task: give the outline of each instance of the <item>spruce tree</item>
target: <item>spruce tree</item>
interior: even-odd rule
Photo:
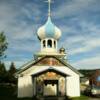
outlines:
[[[5,55],[5,51],[6,51],[8,45],[6,37],[4,34],[4,32],[1,32],[0,35],[0,63],[2,59],[6,57]]]
[[[17,70],[15,66],[14,62],[12,62],[8,71],[9,81],[11,83],[16,83],[16,79],[14,75]]]
[[[3,83],[5,82],[6,77],[7,73],[6,69],[5,64],[0,62],[0,82]]]
[[[9,68],[9,72],[11,75],[15,75],[14,74],[17,70],[15,66],[14,62],[11,62],[10,69]]]

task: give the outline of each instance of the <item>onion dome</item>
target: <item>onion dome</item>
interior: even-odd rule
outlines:
[[[54,25],[51,20],[50,16],[49,16],[47,21],[46,24],[39,28],[37,32],[38,36],[40,40],[47,38],[53,38],[57,40],[60,38],[61,34],[61,30]]]
[[[61,47],[59,51],[61,53],[65,53],[65,48]]]

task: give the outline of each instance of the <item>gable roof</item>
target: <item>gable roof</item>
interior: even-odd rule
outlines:
[[[49,66],[47,68],[40,70],[39,70],[32,74],[32,76],[37,76],[49,71],[50,72],[54,72],[58,73],[63,76],[70,76],[63,71],[53,67]]]
[[[59,61],[61,62],[59,63],[63,63],[62,64],[70,69],[79,75],[81,76],[83,75],[79,72],[69,64],[65,61],[55,56],[44,56],[39,59],[33,60],[32,60],[22,66],[18,69],[17,73],[15,73],[15,75],[19,74],[24,71],[31,67],[33,65],[34,65],[39,62],[43,59],[47,57],[51,57],[57,59]]]

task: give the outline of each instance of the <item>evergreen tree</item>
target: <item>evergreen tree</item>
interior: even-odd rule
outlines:
[[[2,58],[3,59],[5,56],[6,58],[5,54],[5,50],[6,50],[8,45],[6,37],[4,34],[4,32],[1,32],[0,35],[0,63]]]
[[[0,81],[1,83],[5,82],[6,77],[7,73],[5,66],[5,64],[0,62]]]
[[[9,72],[12,76],[17,70],[15,66],[14,62],[12,62],[10,66]]]
[[[8,78],[10,83],[16,83],[16,79],[14,75],[17,70],[13,61],[10,66],[10,70],[9,68],[8,73],[9,78]]]

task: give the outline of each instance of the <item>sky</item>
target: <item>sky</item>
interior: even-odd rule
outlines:
[[[58,43],[58,47],[65,47],[67,55],[67,62],[71,64],[74,68],[81,69],[89,69],[100,68],[100,0],[53,0],[53,2],[51,6],[52,16],[52,22],[61,29],[62,33],[62,35]],[[0,32],[4,31],[5,35],[7,36],[7,40],[9,44],[6,52],[7,58],[3,59],[8,69],[11,62],[14,62],[17,68],[18,68],[24,64],[32,59],[34,59],[34,54],[40,51],[40,42],[37,37],[37,31],[39,27],[45,23],[47,19],[48,5],[45,1],[47,0],[0,0]]]

